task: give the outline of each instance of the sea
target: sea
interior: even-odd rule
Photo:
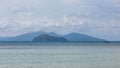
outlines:
[[[56,43],[44,43],[26,42],[0,42],[0,68],[120,68],[120,43],[82,43],[78,42]]]

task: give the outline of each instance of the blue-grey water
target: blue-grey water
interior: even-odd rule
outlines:
[[[0,43],[0,68],[120,68],[120,44],[118,43],[111,43],[113,44],[107,43]]]

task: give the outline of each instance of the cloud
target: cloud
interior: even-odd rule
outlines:
[[[112,1],[114,4],[115,9],[120,11],[120,0],[114,0]]]
[[[0,29],[6,28],[8,26],[9,22],[7,19],[1,19],[0,22]]]
[[[120,1],[118,0],[60,0],[58,1],[54,0],[48,1],[50,0],[18,0],[20,1],[14,0],[0,0],[0,10],[1,8],[0,15],[0,36],[14,36],[26,33],[38,31],[55,32],[63,34],[73,32],[77,32],[85,34],[87,34],[102,38],[114,40],[118,40],[120,38],[119,33],[120,35],[119,29],[120,31],[120,25],[119,27],[120,21]]]
[[[74,4],[78,2],[78,0],[64,0],[65,3],[70,4]]]
[[[46,16],[42,18],[38,17],[34,17],[34,14],[26,12],[20,12],[16,13],[13,17],[1,19],[0,22],[1,29],[4,29],[0,31],[0,35],[3,36],[14,36],[30,32],[41,31],[47,31],[45,32],[49,31],[53,32],[51,31],[58,32],[56,31],[60,30],[59,33],[62,31],[62,33],[65,33],[68,29],[68,32],[71,28],[71,30],[77,26],[79,26],[83,24],[84,23],[80,20],[76,18],[67,16],[68,15],[62,15],[64,16],[59,19],[60,20],[52,19]],[[64,27],[65,31],[63,29]],[[57,30],[54,30],[55,29]]]

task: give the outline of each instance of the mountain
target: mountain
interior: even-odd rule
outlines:
[[[83,34],[75,33],[72,33],[62,36],[67,39],[69,41],[105,41],[107,40],[97,38]]]
[[[45,32],[40,31],[38,32],[29,33],[21,35],[14,37],[0,37],[0,41],[33,41],[33,40],[35,37],[45,33]],[[56,33],[52,32],[51,33],[47,33],[48,35],[53,36],[58,36]]]
[[[6,41],[32,41],[34,38],[35,37],[39,35],[45,33],[43,32],[39,31],[41,32],[36,32],[24,34],[19,36],[14,37],[10,37],[10,38],[3,40]]]
[[[0,37],[0,41],[3,41],[9,38],[10,37]]]
[[[33,41],[34,38],[41,35],[42,34],[46,34],[50,36],[57,37],[61,37],[67,39],[69,41],[105,41],[107,40],[97,38],[95,37],[90,36],[83,34],[76,33],[72,33],[65,35],[59,35],[53,32],[49,33],[47,33],[39,31],[40,32],[36,32],[24,34],[19,36],[13,37],[0,37],[0,41]]]
[[[38,42],[67,42],[67,40],[66,39],[62,37],[58,37],[52,36],[46,34],[42,34],[38,36],[33,39],[33,41]]]

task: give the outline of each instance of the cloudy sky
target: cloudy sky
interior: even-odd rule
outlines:
[[[55,32],[59,34],[66,34],[72,32],[78,32],[82,34],[85,34],[93,36],[110,40],[120,40],[120,0],[0,0],[0,35],[1,37],[8,36],[14,36],[27,33],[39,31],[51,32]]]

